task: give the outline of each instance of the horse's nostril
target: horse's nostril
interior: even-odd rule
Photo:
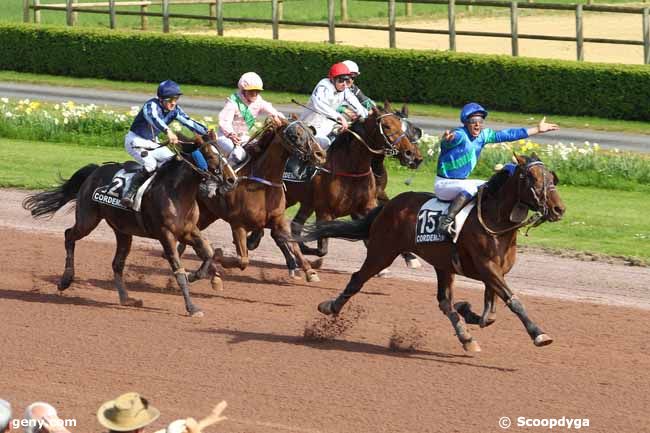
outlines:
[[[412,152],[409,150],[408,149],[405,153],[405,154],[407,157],[411,157],[412,156]]]

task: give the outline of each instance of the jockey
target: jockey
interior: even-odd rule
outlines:
[[[328,78],[321,79],[314,89],[307,105],[307,109],[300,114],[300,119],[316,129],[316,138],[323,150],[327,150],[337,134],[348,129],[348,121],[338,109],[344,105],[350,106],[351,120],[367,117],[369,112],[363,107],[355,95],[350,91],[349,86],[352,82],[351,72],[344,63],[336,63],[330,68]],[[335,133],[336,124],[340,126]]]
[[[221,152],[227,156],[231,166],[235,166],[246,160],[246,153],[242,145],[249,141],[250,132],[254,125],[256,117],[260,114],[271,116],[274,122],[278,123],[286,117],[273,107],[271,103],[264,100],[260,94],[263,89],[263,83],[261,78],[256,72],[245,72],[238,81],[238,92],[232,94],[227,100],[219,115],[219,126],[217,144]]]
[[[168,125],[175,119],[193,132],[202,135],[207,134],[207,127],[191,119],[177,104],[178,100],[182,93],[178,84],[170,80],[166,80],[159,84],[157,91],[157,97],[149,99],[143,106],[135,118],[125,139],[125,149],[135,160],[143,166],[133,177],[131,183],[122,200],[122,204],[129,207],[133,206],[133,199],[138,189],[155,169],[173,157],[175,153],[167,147],[159,145],[157,135],[163,132],[167,135],[170,144],[177,144],[179,139]],[[201,152],[197,150],[191,153],[200,169],[207,170],[207,163]]]
[[[460,114],[460,119],[464,126],[456,128],[452,131],[446,130],[441,138],[441,149],[437,165],[437,175],[435,181],[435,193],[439,199],[452,201],[448,210],[448,214],[443,217],[437,231],[440,234],[446,233],[451,234],[451,226],[457,214],[473,197],[477,193],[478,189],[486,181],[468,178],[476,166],[482,150],[486,144],[515,141],[537,134],[560,129],[557,124],[546,123],[545,117],[539,122],[538,126],[529,128],[513,128],[496,131],[483,126],[488,113],[482,106],[477,103],[472,102],[463,107]]]
[[[362,92],[360,88],[355,84],[356,78],[360,75],[360,71],[358,66],[356,62],[350,60],[346,60],[341,63],[346,65],[350,71],[350,75],[352,79],[352,83],[349,87],[350,91],[354,94],[362,105],[369,111],[376,107],[376,103]]]

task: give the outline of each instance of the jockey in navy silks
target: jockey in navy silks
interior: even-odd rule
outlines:
[[[170,80],[166,80],[159,84],[157,91],[157,97],[149,99],[143,106],[135,118],[125,139],[125,149],[143,168],[133,176],[129,189],[125,192],[122,204],[129,207],[133,205],[133,199],[139,187],[143,184],[150,174],[165,162],[173,157],[175,153],[167,147],[158,143],[157,138],[160,133],[166,133],[170,144],[178,144],[178,138],[169,126],[172,121],[176,120],[193,132],[202,135],[208,132],[206,126],[191,119],[177,104],[182,93],[178,84]],[[207,163],[200,151],[196,150],[192,154],[194,160],[200,169],[207,170]]]
[[[513,128],[496,131],[483,126],[488,113],[482,106],[473,102],[463,106],[459,117],[463,125],[451,131],[447,130],[442,136],[440,145],[441,149],[437,165],[437,175],[435,181],[435,194],[439,199],[451,201],[447,215],[443,216],[436,232],[451,234],[451,226],[457,214],[473,197],[477,193],[478,189],[486,181],[474,179],[468,179],[478,162],[481,153],[485,145],[493,143],[509,142],[527,138],[533,135],[559,129],[558,125],[547,123],[545,117],[539,122],[538,126],[529,128]]]

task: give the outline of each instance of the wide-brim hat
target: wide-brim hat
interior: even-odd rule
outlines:
[[[131,392],[122,395],[113,400],[108,401],[102,404],[97,412],[97,417],[100,424],[107,429],[114,431],[129,431],[138,429],[146,426],[155,421],[160,415],[159,410],[149,405],[147,400],[141,397],[138,393]]]

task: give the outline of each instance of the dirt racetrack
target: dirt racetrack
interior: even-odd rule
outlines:
[[[221,399],[228,400],[227,421],[208,432],[240,432],[371,433],[382,432],[498,432],[500,417],[509,416],[514,424],[508,431],[545,432],[549,427],[516,427],[518,417],[589,419],[588,432],[649,432],[650,346],[646,333],[650,326],[650,269],[523,253],[510,279],[532,316],[556,340],[550,347],[534,348],[519,321],[500,303],[498,322],[488,328],[469,327],[484,351],[474,355],[464,353],[449,324],[435,305],[435,279],[427,268],[410,274],[400,262],[393,265],[392,278],[374,278],[352,302],[346,316],[352,328],[334,340],[318,343],[303,339],[304,329],[321,319],[315,305],[339,292],[363,257],[358,244],[333,243],[319,283],[290,282],[267,238],[249,270],[227,272],[224,291],[214,292],[205,280],[192,285],[194,299],[207,315],[200,319],[185,317],[181,295],[168,289],[171,273],[154,242],[137,241],[127,264],[126,279],[132,296],[144,299],[144,309],[119,307],[110,268],[115,243],[105,226],[77,245],[77,279],[63,297],[56,294],[55,284],[64,264],[62,228],[70,224],[70,215],[35,223],[19,205],[25,193],[14,190],[1,190],[0,229],[4,254],[0,299],[2,362],[1,397],[11,401],[18,417],[27,403],[42,399],[56,405],[62,417],[78,420],[74,432],[102,431],[94,415],[101,402],[129,390],[138,390],[163,412],[156,429],[181,416],[202,417]],[[457,296],[481,307],[483,297],[478,285],[460,279]],[[394,333],[414,342],[418,349],[409,353],[389,351],[388,342]],[[220,223],[208,230],[211,241],[227,243],[227,228]],[[193,269],[198,262],[191,256],[185,263]],[[558,426],[551,431],[569,431]]]

